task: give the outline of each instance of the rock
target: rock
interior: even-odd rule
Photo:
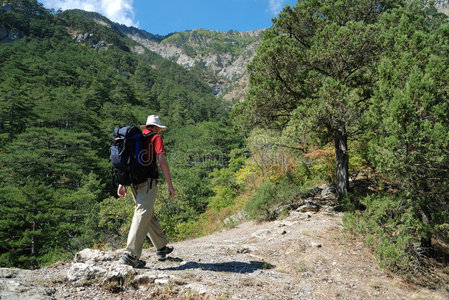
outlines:
[[[243,248],[241,249],[237,249],[236,253],[237,252],[239,254],[246,254],[251,253],[251,250],[247,248]]]
[[[91,263],[107,261],[111,261],[115,259],[114,256],[111,255],[99,250],[91,249],[85,249],[75,254],[74,260],[75,262],[84,263]]]
[[[67,279],[71,281],[90,280],[102,277],[103,276],[108,272],[104,269],[100,267],[90,265],[83,263],[76,263],[72,265],[72,267],[68,270],[67,275]]]
[[[330,185],[324,185],[320,187],[321,189],[320,198],[323,199],[336,199],[337,194],[336,189],[336,188]]]
[[[230,225],[241,222],[247,218],[247,213],[242,209],[235,214],[225,219],[223,222],[226,225]]]
[[[272,232],[268,229],[262,229],[257,231],[252,234],[253,237],[262,238],[266,237],[267,235],[271,233]]]
[[[2,26],[0,26],[0,39],[2,42],[11,43],[16,41],[20,39],[20,32],[16,29],[12,29],[8,32],[6,28]]]
[[[278,227],[290,227],[296,224],[298,222],[296,221],[291,222],[289,221],[285,221],[285,220],[281,222],[280,221]]]
[[[25,299],[38,300],[44,300],[54,299],[53,295],[55,292],[55,288],[47,288],[35,285],[34,282],[21,282],[22,279],[15,280],[9,279],[0,279],[0,299],[17,300]],[[26,276],[25,274],[22,275]]]
[[[48,296],[51,296],[55,294],[56,293],[56,289],[54,288],[47,288],[46,287],[45,292]]]
[[[169,283],[169,280],[167,279],[157,279],[153,282],[156,284],[161,285],[165,285]]]
[[[314,242],[311,242],[312,247],[319,248],[323,247],[322,246],[322,244]]]
[[[141,30],[136,30],[126,27],[120,27],[120,30],[126,35],[147,49],[157,53],[163,57],[177,63],[187,69],[190,69],[198,63],[213,72],[215,77],[219,77],[220,80],[213,79],[207,81],[216,96],[223,95],[234,84],[236,80],[242,80],[242,83],[246,82],[248,77],[246,66],[252,59],[255,56],[257,48],[261,44],[261,39],[256,40],[252,44],[248,45],[242,53],[236,56],[229,53],[214,53],[202,54],[200,49],[203,47],[201,44],[210,42],[207,39],[200,42],[194,39],[196,29],[187,34],[192,35],[186,43],[194,52],[187,54],[185,50],[169,40],[161,42],[165,37],[156,38]],[[264,29],[245,32],[240,32],[239,35],[243,37],[248,36],[253,37],[262,36]]]
[[[20,32],[16,29],[11,29],[8,35],[8,39],[12,42],[16,41],[20,39]]]
[[[144,285],[154,283],[157,278],[157,276],[153,274],[145,273],[146,274],[142,274],[135,277],[134,280],[135,285]]]
[[[201,295],[205,295],[207,292],[207,288],[203,285],[196,283],[190,283],[192,284],[188,284],[186,287],[192,290],[197,292],[197,293]]]
[[[307,202],[303,205],[301,206],[296,210],[299,212],[305,213],[306,212],[318,212],[320,210],[320,206],[318,204],[311,202]]]
[[[85,44],[89,46],[98,50],[105,49],[109,48],[108,47],[107,43],[104,41],[98,41],[92,33],[84,32],[86,33],[76,33],[72,34],[72,39],[76,41],[77,42]]]
[[[101,41],[97,43],[92,46],[94,48],[98,50],[101,49],[107,49],[108,47],[105,41]]]
[[[134,53],[139,54],[143,54],[145,53],[145,49],[141,46],[135,46],[131,48],[131,51]]]
[[[16,277],[19,271],[20,270],[14,269],[4,268],[0,268],[0,278],[12,278]]]
[[[136,271],[131,266],[118,264],[118,265],[111,266],[108,270],[106,275],[104,278],[103,283],[110,283],[114,282],[123,285],[128,281],[132,281],[133,280],[136,273]]]

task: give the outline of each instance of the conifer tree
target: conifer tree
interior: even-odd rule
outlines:
[[[282,128],[289,124],[299,129],[304,133],[315,136],[323,143],[334,141],[337,164],[337,190],[340,197],[345,196],[348,190],[349,181],[348,170],[348,139],[358,133],[361,115],[367,106],[367,101],[372,94],[373,72],[380,48],[376,38],[379,30],[377,24],[380,15],[392,6],[391,1],[358,0],[354,1],[309,0],[298,2],[294,8],[287,6],[274,21],[274,26],[265,33],[263,41],[253,62],[249,65],[250,79],[250,89],[246,101],[233,114],[240,114],[244,123],[278,128]]]
[[[433,7],[424,6],[419,2],[412,2],[407,8],[395,10],[384,16],[381,23],[383,29],[380,39],[386,47],[378,68],[379,79],[376,85],[376,93],[371,99],[370,110],[365,114],[366,128],[363,139],[367,150],[367,157],[377,171],[387,175],[390,183],[394,184],[403,198],[402,210],[413,209],[416,217],[414,222],[420,221],[421,225],[411,234],[422,238],[420,246],[424,249],[430,247],[432,235],[436,234],[448,241],[449,207],[449,95],[447,85],[449,81],[449,25],[447,17],[438,13]]]

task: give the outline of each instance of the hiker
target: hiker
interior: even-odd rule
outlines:
[[[135,208],[132,222],[128,236],[125,253],[119,262],[136,267],[144,267],[146,262],[139,259],[141,255],[145,236],[149,237],[152,243],[157,249],[156,253],[158,260],[163,261],[167,255],[173,251],[173,247],[167,247],[168,241],[164,234],[160,225],[154,215],[154,205],[157,193],[157,179],[150,178],[141,184],[131,185],[132,196],[135,202]],[[165,157],[165,151],[162,139],[159,132],[168,128],[161,124],[159,117],[155,115],[149,115],[145,125],[140,126],[144,135],[154,132],[155,134],[148,138],[146,149],[148,152],[147,156],[151,155],[153,150],[164,177],[168,185],[170,197],[174,197],[175,193],[172,183],[168,164]],[[125,186],[120,184],[117,192],[119,197],[124,198],[127,192]]]

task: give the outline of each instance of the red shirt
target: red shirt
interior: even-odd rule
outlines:
[[[154,152],[157,154],[166,154],[164,146],[163,141],[160,135],[156,133],[152,136],[151,140],[149,140],[147,145],[147,149],[151,149],[149,147],[150,145],[148,144],[152,143],[153,145]],[[150,130],[146,129],[141,132],[145,135],[151,132]]]

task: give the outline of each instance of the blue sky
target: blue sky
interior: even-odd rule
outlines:
[[[285,5],[294,6],[297,1],[293,0],[39,0],[46,8],[61,9],[63,10],[77,8],[89,11],[95,11],[107,17],[111,20],[119,23],[144,29],[150,33],[163,35],[174,32],[201,28],[211,30],[227,31],[231,30],[244,31],[267,28],[272,25],[271,18],[276,17]]]

